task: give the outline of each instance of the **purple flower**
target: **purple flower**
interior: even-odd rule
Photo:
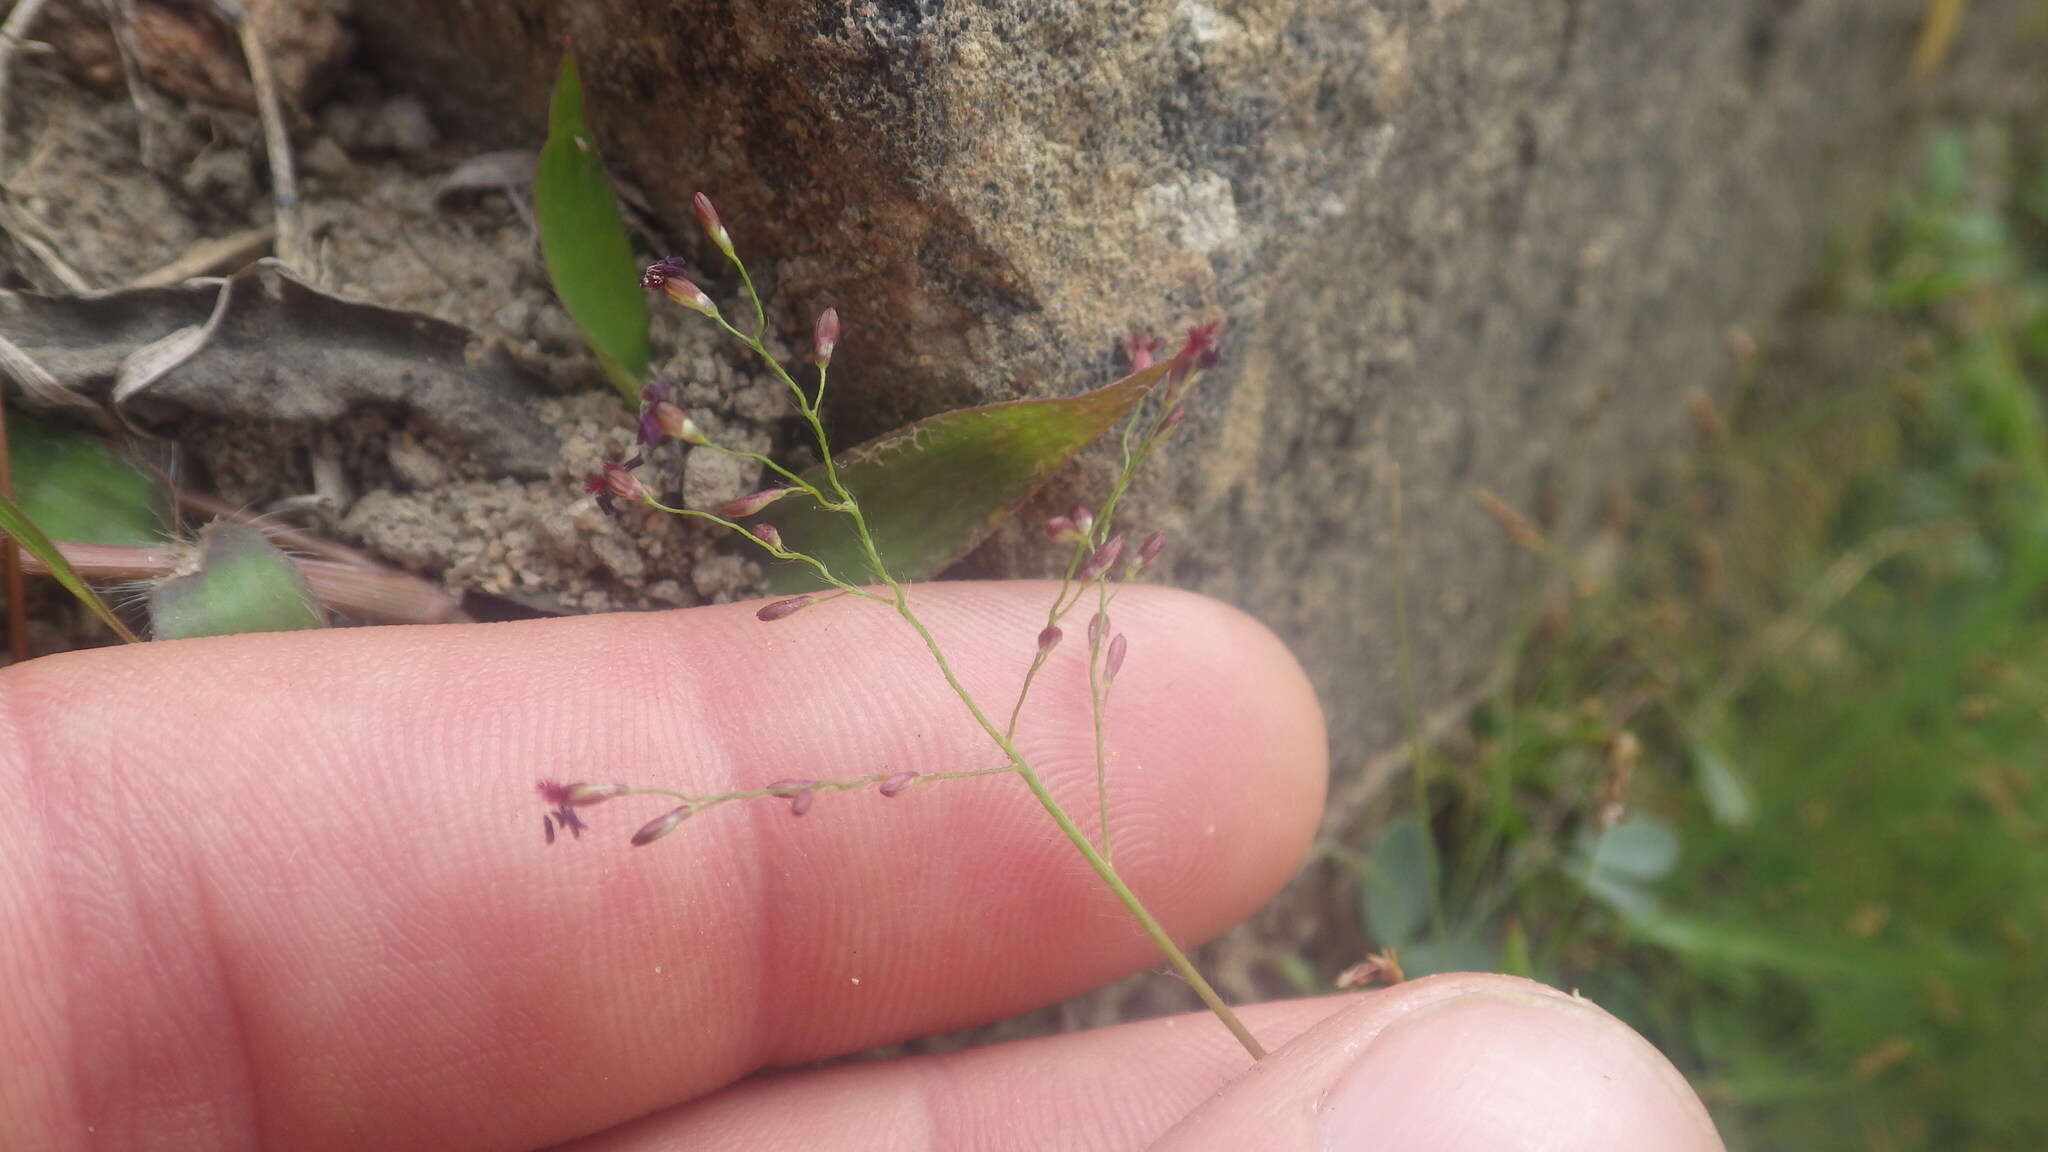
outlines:
[[[1152,366],[1163,346],[1163,341],[1156,337],[1149,337],[1134,330],[1125,337],[1124,348],[1131,373],[1140,372]]]
[[[1187,331],[1185,341],[1175,358],[1191,362],[1195,366],[1205,370],[1215,367],[1219,359],[1218,349],[1221,321],[1212,321],[1208,323],[1192,326]]]
[[[554,844],[557,824],[578,839],[587,826],[577,815],[571,795],[574,785],[564,785],[552,780],[537,781],[537,789],[543,800],[553,807],[552,811],[544,815],[544,832],[546,843]]]
[[[586,476],[583,482],[584,491],[594,495],[601,510],[607,515],[616,515],[616,500],[638,503],[649,499],[646,490],[630,472],[644,462],[643,457],[637,455],[622,463],[608,459],[602,462],[600,471]]]
[[[638,417],[638,440],[640,444],[650,446],[658,444],[665,434],[657,418],[657,407],[661,404],[670,401],[672,388],[666,380],[655,379],[643,384],[641,391],[642,407]]]
[[[657,262],[646,269],[641,278],[642,287],[661,291],[677,304],[709,316],[716,316],[718,312],[716,305],[696,284],[683,275],[685,264],[680,258],[670,257]]]
[[[649,289],[661,289],[667,280],[684,277],[686,270],[686,262],[678,257],[669,257],[655,262],[644,271],[641,278],[642,286]]]

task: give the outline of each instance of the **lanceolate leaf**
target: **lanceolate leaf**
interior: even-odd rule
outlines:
[[[1072,397],[999,403],[944,413],[917,422],[849,450],[834,458],[843,482],[860,503],[883,560],[899,580],[931,577],[977,545],[1079,450],[1116,424],[1165,376],[1171,362],[1162,362],[1100,389]],[[875,578],[846,517],[794,496],[771,505],[759,519],[775,525],[787,547],[819,557],[840,577],[860,583]],[[821,586],[813,569],[790,564],[771,575],[771,586],[779,591],[803,591]],[[824,487],[824,469],[815,466],[805,478]]]
[[[155,639],[174,639],[241,633],[296,630],[324,627],[326,621],[300,573],[290,560],[257,530],[223,520],[201,529],[198,571],[163,582],[152,591],[149,604]]]
[[[88,607],[93,613],[125,642],[135,642],[139,639],[78,576],[55,545],[13,501],[0,496],[0,547],[11,547],[16,544],[36,558],[63,587]]]
[[[638,281],[637,268],[612,189],[584,117],[584,99],[574,55],[565,53],[551,102],[549,132],[534,178],[535,212],[543,255],[557,294],[615,384],[631,404],[638,404],[639,386],[651,357],[646,302]]]

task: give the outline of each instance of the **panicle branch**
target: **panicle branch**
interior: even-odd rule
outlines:
[[[611,800],[642,796],[659,797],[673,803],[665,812],[640,826],[630,839],[633,846],[644,846],[673,832],[683,821],[710,809],[737,802],[772,799],[787,802],[792,816],[802,816],[811,809],[819,793],[873,790],[885,798],[896,798],[916,785],[1010,774],[1015,766],[1007,764],[998,767],[935,773],[907,771],[880,772],[842,779],[784,779],[756,788],[696,795],[664,787],[631,785],[621,782],[561,784],[549,779],[537,782],[537,791],[549,809],[544,815],[545,842],[554,844],[558,828],[577,838],[591,826],[577,811]]]
[[[1185,419],[1192,381],[1216,362],[1220,328],[1215,322],[1191,327],[1156,386],[1131,415],[1121,435],[1121,467],[1099,510],[1079,506],[1043,525],[1048,541],[1070,550],[1063,575],[1005,728],[998,729],[960,680],[939,642],[915,613],[905,586],[888,571],[861,507],[842,479],[820,414],[832,358],[842,336],[841,318],[833,307],[820,312],[811,326],[808,362],[816,371],[815,391],[808,392],[766,346],[766,306],[711,199],[699,193],[692,200],[693,213],[707,238],[732,266],[755,317],[751,332],[736,327],[675,257],[648,266],[640,282],[686,309],[701,313],[747,348],[788,390],[819,451],[818,481],[805,478],[764,455],[717,445],[675,401],[668,381],[650,381],[643,390],[637,437],[645,452],[671,441],[753,460],[785,482],[704,510],[665,505],[633,474],[645,457],[604,461],[584,484],[607,514],[621,501],[718,524],[775,557],[809,565],[835,592],[796,595],[762,605],[755,612],[761,622],[779,621],[822,602],[848,595],[889,604],[925,644],[943,677],[1005,758],[999,767],[940,773],[888,772],[843,779],[788,779],[759,788],[704,795],[614,782],[540,783],[546,840],[552,844],[561,830],[578,838],[589,827],[580,810],[628,796],[664,797],[669,807],[633,832],[631,844],[646,845],[673,833],[688,819],[723,804],[770,798],[787,804],[792,817],[808,814],[821,794],[869,789],[891,798],[924,783],[1014,773],[1173,966],[1256,1059],[1265,1052],[1114,869],[1111,860],[1104,715],[1109,690],[1126,663],[1131,642],[1112,628],[1109,612],[1116,591],[1158,559],[1166,543],[1165,532],[1152,530],[1134,545],[1113,528],[1118,501],[1167,435]],[[1091,588],[1097,596],[1085,655],[1095,733],[1100,853],[1053,796],[1013,741],[1025,699],[1064,638],[1061,622]],[[829,511],[846,516],[880,591],[856,585],[834,573],[821,559],[790,547],[773,524],[740,525],[795,491]],[[1164,346],[1160,340],[1133,332],[1124,346],[1133,373],[1152,369]]]

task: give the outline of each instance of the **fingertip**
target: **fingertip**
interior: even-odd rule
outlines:
[[[1214,922],[1187,927],[1192,933],[1218,932],[1265,902],[1301,866],[1320,823],[1327,785],[1328,750],[1323,711],[1306,673],[1283,642],[1259,621],[1227,603],[1177,589],[1143,588],[1122,595],[1115,606],[1119,627],[1134,639],[1108,712],[1115,731],[1135,737],[1134,746],[1151,750],[1151,762],[1112,763],[1112,788],[1141,772],[1174,771],[1162,758],[1179,757],[1177,787],[1124,787],[1112,821],[1136,850],[1172,853],[1147,869],[1157,876],[1179,876],[1210,893],[1210,898],[1167,902],[1217,906]],[[1224,908],[1213,897],[1232,892],[1245,898]],[[1142,861],[1119,859],[1119,866],[1142,867]],[[1147,835],[1178,828],[1183,835]]]
[[[1173,1151],[1251,1146],[1359,1152],[1425,1147],[1447,1152],[1562,1146],[1592,1152],[1717,1152],[1722,1146],[1705,1109],[1670,1062],[1631,1029],[1584,999],[1511,977],[1459,975],[1415,981],[1369,997],[1322,1023],[1233,1084],[1183,1121],[1157,1147]]]
[[[1171,588],[1147,589],[1146,593],[1175,625],[1173,632],[1196,640],[1195,658],[1206,662],[1208,675],[1234,704],[1233,717],[1252,727],[1268,751],[1276,784],[1285,784],[1292,793],[1314,797],[1317,817],[1327,781],[1328,749],[1323,710],[1312,682],[1289,647],[1262,622],[1233,605],[1199,594]]]

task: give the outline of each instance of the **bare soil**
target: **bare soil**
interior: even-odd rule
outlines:
[[[549,476],[538,481],[506,478],[396,413],[365,409],[334,425],[311,427],[261,418],[210,422],[177,429],[179,481],[254,510],[290,510],[313,527],[465,594],[481,594],[549,613],[702,604],[752,594],[760,568],[697,527],[631,512],[617,521],[603,516],[578,484],[603,458],[631,455],[632,421],[547,285],[524,188],[443,190],[445,175],[479,150],[439,134],[416,98],[384,92],[368,75],[350,74],[296,136],[311,264],[293,272],[335,295],[452,321],[507,349],[535,371],[549,394],[528,401],[561,444]],[[18,205],[93,288],[116,288],[216,238],[265,225],[272,214],[259,129],[252,114],[151,99],[142,115],[120,91],[93,91],[62,74],[52,61],[20,61],[11,100],[8,182]],[[786,411],[778,386],[684,317],[657,309],[654,338],[695,419],[731,441],[764,450],[776,444]],[[652,455],[642,479],[696,503],[714,502],[758,488],[758,473],[731,458],[700,454],[685,461],[672,445]],[[0,283],[51,291],[60,287],[12,245],[0,241]]]

